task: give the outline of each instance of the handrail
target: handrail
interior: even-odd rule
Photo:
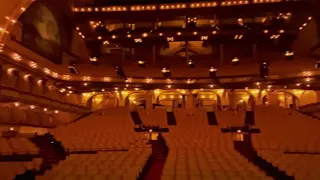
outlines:
[[[78,121],[94,113],[95,112],[91,111],[86,113],[85,113],[77,118],[73,120],[70,122],[69,122],[65,124],[70,124]]]

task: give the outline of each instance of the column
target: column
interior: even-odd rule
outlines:
[[[224,58],[224,45],[222,44],[220,44],[220,62],[222,65]]]
[[[236,108],[236,102],[235,91],[234,90],[230,90],[228,93],[229,105],[229,110],[235,110]]]
[[[316,102],[320,102],[320,91],[316,91]]]
[[[253,44],[253,50],[252,48],[253,52],[253,60],[256,60],[257,56],[257,45],[255,44]]]
[[[153,109],[153,91],[147,91],[146,96],[146,109]]]
[[[287,97],[286,88],[284,91],[284,103],[286,109],[288,107],[287,102]]]
[[[188,64],[189,60],[189,46],[188,41],[184,42],[187,44],[185,44],[186,56],[186,64]]]
[[[194,98],[192,94],[188,94],[187,96],[186,94],[186,104],[185,108],[187,109],[194,108]]]
[[[125,54],[125,48],[122,48],[122,54],[121,65],[124,61],[125,62],[126,57]]]
[[[182,108],[186,108],[186,95],[182,95]]]
[[[152,64],[155,65],[156,63],[156,47],[154,44],[152,47]]]

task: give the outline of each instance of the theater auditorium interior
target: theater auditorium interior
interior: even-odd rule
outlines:
[[[320,2],[315,0],[217,0],[213,1],[189,0],[0,0],[0,180],[274,180],[320,180],[320,144]]]

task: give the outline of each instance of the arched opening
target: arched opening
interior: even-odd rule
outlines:
[[[186,101],[182,94],[176,91],[165,91],[158,96],[156,101],[158,105],[164,106],[168,111],[172,111],[173,108],[180,108],[184,107],[185,101]]]
[[[126,95],[125,102],[125,106],[130,108],[134,108],[139,107],[145,108],[146,102],[145,93],[143,92],[132,92],[134,93],[130,93],[127,97]]]
[[[97,110],[106,108],[111,107],[118,107],[119,105],[119,100],[117,96],[117,94],[109,92],[105,92],[107,93],[101,93],[95,94],[88,99],[86,103],[89,108],[93,110]]]
[[[221,98],[216,92],[212,91],[201,91],[197,93],[195,99],[196,107],[202,107],[208,110],[209,111],[215,111],[216,109],[221,107]]]
[[[249,110],[249,111],[254,109],[256,103],[256,99],[254,95],[250,92],[245,90],[236,90],[236,98],[235,96],[236,102],[236,109]],[[259,93],[259,90],[254,90],[253,92],[257,94]]]
[[[276,99],[272,101],[274,102],[271,104],[285,108],[299,109],[299,98],[294,94],[290,92],[286,91],[278,90],[279,91],[274,91],[272,94],[273,98],[277,98]]]
[[[264,106],[268,105],[268,99],[267,95],[264,95],[262,99],[262,105],[266,105]]]
[[[247,110],[247,104],[245,100],[241,98],[237,97],[236,96],[235,102],[235,106],[236,110]]]

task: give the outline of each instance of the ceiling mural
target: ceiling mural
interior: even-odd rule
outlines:
[[[68,38],[71,30],[69,21],[71,20],[61,11],[57,5],[53,5],[54,1],[37,1],[32,4],[25,13],[21,16],[19,21],[23,24],[22,33],[22,44],[31,50],[39,54],[53,62],[57,64],[61,64],[62,60],[62,53],[69,51],[70,38]]]

